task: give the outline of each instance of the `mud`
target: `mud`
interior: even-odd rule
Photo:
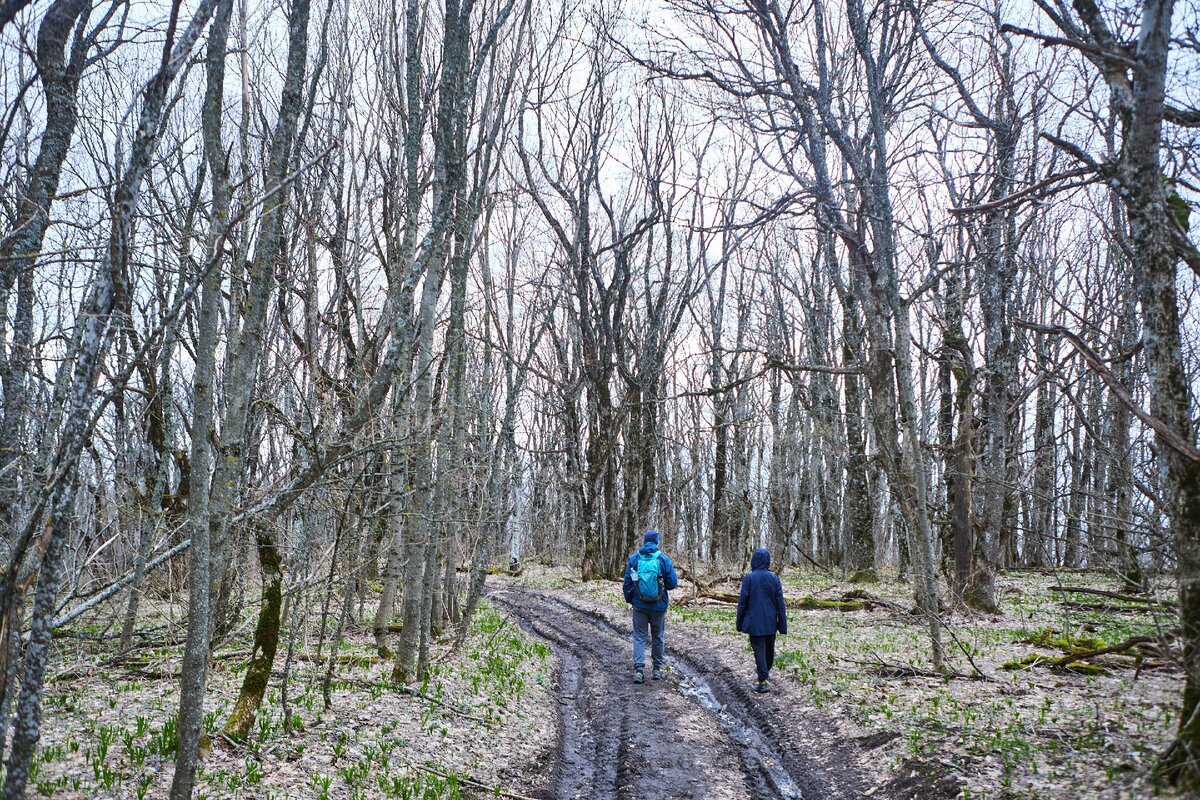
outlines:
[[[831,727],[801,708],[784,685],[768,696],[752,693],[748,672],[732,670],[707,638],[668,623],[666,634],[668,674],[663,680],[633,684],[629,620],[559,591],[537,591],[511,587],[490,592],[491,600],[527,631],[547,641],[560,660],[558,763],[543,797],[618,800],[701,798],[708,800],[837,800],[860,797],[867,784],[856,763],[859,744],[830,737]]]

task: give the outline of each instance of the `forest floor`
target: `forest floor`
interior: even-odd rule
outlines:
[[[318,660],[316,624],[297,637],[289,672],[290,722],[286,720],[280,681],[286,662],[286,642],[281,643],[271,687],[251,733],[244,742],[231,742],[219,732],[242,682],[247,649],[218,649],[210,672],[205,724],[211,745],[203,747],[195,795],[196,799],[315,800],[386,798],[425,800],[501,796],[545,785],[550,778],[538,775],[553,757],[556,710],[551,696],[555,665],[548,646],[524,634],[485,600],[462,650],[453,654],[448,639],[431,647],[432,674],[423,683],[402,688],[390,682],[391,663],[379,659],[369,627],[375,597],[369,593],[338,652],[328,709],[321,697],[329,646]],[[29,796],[95,800],[167,798],[172,775],[182,647],[175,645],[143,649],[124,659],[111,659],[113,644],[83,647],[66,638],[48,682],[40,753]],[[159,608],[159,616],[182,639],[180,608]]]
[[[1002,576],[1003,616],[953,614],[950,664],[963,678],[928,677],[926,628],[911,614],[911,586],[893,579],[858,587],[817,572],[790,570],[783,576],[790,609],[790,635],[779,639],[772,695],[752,694],[753,662],[744,639],[733,630],[735,580],[710,586],[697,597],[689,584],[674,593],[667,623],[667,680],[632,685],[628,611],[616,582],[578,583],[567,570],[535,568],[518,578],[495,576],[465,645],[456,655],[444,641],[432,648],[433,672],[424,684],[400,688],[387,681],[391,664],[379,661],[366,621],[374,607],[370,593],[339,652],[328,709],[321,698],[329,646],[317,661],[315,623],[298,632],[288,673],[289,724],[280,687],[287,651],[282,643],[271,688],[250,738],[234,744],[218,734],[244,673],[245,648],[218,650],[211,675],[206,725],[212,735],[199,776],[197,798],[463,798],[494,796],[553,798],[924,798],[1139,798],[1156,796],[1149,773],[1175,726],[1182,676],[1151,651],[1135,650],[1087,659],[1080,673],[1047,664],[1069,651],[1119,644],[1136,635],[1155,636],[1173,625],[1168,610],[1096,595],[1066,594],[1050,588],[1061,583],[1121,592],[1096,574]],[[70,798],[165,798],[171,778],[180,646],[166,643],[114,660],[112,642],[63,638],[48,684],[41,751],[31,796]],[[182,636],[180,607],[151,604],[147,617],[173,638]]]

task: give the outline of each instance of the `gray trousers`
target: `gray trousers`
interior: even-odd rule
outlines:
[[[653,668],[660,668],[663,664],[665,648],[663,638],[666,612],[655,612],[647,611],[634,607],[632,611],[632,625],[633,659],[636,670],[643,670],[645,666],[645,651],[648,627],[652,643],[651,650]]]

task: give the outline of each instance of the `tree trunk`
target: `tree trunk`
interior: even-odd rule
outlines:
[[[232,0],[222,0],[216,11],[206,52],[206,90],[202,113],[202,131],[205,156],[212,185],[212,227],[206,253],[211,262],[202,278],[201,304],[198,316],[192,416],[190,423],[190,482],[187,526],[191,539],[188,579],[189,592],[187,633],[181,668],[181,683],[178,718],[178,744],[170,800],[191,800],[203,720],[211,626],[210,588],[213,575],[211,552],[209,506],[212,453],[210,443],[214,419],[214,382],[221,299],[222,273],[218,266],[225,244],[232,193],[220,132],[222,119],[225,64]]]
[[[948,281],[946,291],[944,344],[943,361],[954,384],[953,397],[944,397],[946,405],[944,425],[950,441],[945,464],[945,475],[949,536],[947,551],[953,562],[953,588],[956,595],[965,600],[971,575],[972,544],[975,524],[972,506],[973,495],[972,478],[974,474],[972,388],[974,381],[974,366],[971,350],[962,327],[962,290],[961,275],[955,272]]]
[[[295,142],[307,61],[310,0],[292,0],[288,20],[288,55],[279,118],[271,138],[266,188],[277,192],[264,216],[253,258],[248,266],[247,287],[240,329],[229,336],[224,385],[228,399],[219,442],[219,457],[214,474],[210,510],[210,535],[219,548],[229,536],[229,519],[247,462],[251,401],[263,348],[263,332],[278,259],[282,251],[285,217],[289,208],[290,188],[286,183],[295,159]],[[262,699],[278,643],[282,562],[270,531],[260,523],[252,522],[261,570],[262,598],[255,639],[245,680],[225,729],[228,733],[244,737]],[[217,569],[223,567],[218,557]]]
[[[89,9],[88,0],[56,0],[47,11],[38,30],[36,64],[46,99],[46,125],[25,194],[21,197],[13,227],[0,242],[0,388],[4,397],[0,427],[0,586],[4,591],[0,603],[0,754],[5,750],[10,710],[15,696],[24,600],[29,581],[17,582],[24,555],[18,534],[22,527],[19,459],[27,414],[27,377],[33,333],[34,269],[49,223],[49,213],[77,121],[76,94],[80,73],[91,42],[77,42],[69,62],[64,49],[77,19]],[[7,347],[9,297],[15,283],[18,293],[16,313],[12,321],[12,345]],[[61,408],[60,387],[65,389],[68,370],[62,369],[57,377],[52,408]],[[82,334],[82,327],[77,327],[76,338]],[[71,351],[79,350],[76,340]]]
[[[261,573],[261,598],[253,645],[241,689],[224,727],[224,732],[236,741],[244,740],[250,731],[268,685],[280,634],[283,573],[279,549],[270,530],[264,525],[256,523],[254,533]]]
[[[845,437],[848,450],[846,472],[845,494],[842,504],[845,514],[845,531],[848,557],[846,566],[851,572],[871,574],[875,571],[876,542],[874,536],[875,522],[871,497],[869,474],[869,461],[865,439],[866,425],[863,393],[860,378],[852,373],[844,376],[846,412],[845,419]],[[857,295],[847,287],[841,290],[843,310],[842,361],[844,367],[857,366],[863,362],[863,332]],[[832,241],[827,246],[832,249]]]
[[[1166,203],[1160,162],[1167,65],[1173,7],[1173,0],[1145,0],[1143,6],[1137,53],[1131,118],[1115,188],[1127,207],[1144,322],[1142,339],[1149,379],[1151,413],[1189,443],[1197,441],[1192,423],[1189,384],[1183,361],[1176,274],[1179,258],[1173,228],[1177,223]],[[1186,791],[1200,791],[1200,677],[1200,464],[1172,448],[1160,433],[1157,452],[1165,474],[1164,488],[1175,538],[1178,563],[1180,624],[1186,682],[1177,737],[1162,766],[1167,775]]]
[[[1072,433],[1071,470],[1066,521],[1063,537],[1063,566],[1070,568],[1079,568],[1082,563],[1082,547],[1084,496],[1086,490],[1088,471],[1088,460],[1084,441],[1085,436],[1077,419],[1075,428]]]
[[[1058,471],[1054,405],[1052,392],[1053,384],[1050,376],[1051,362],[1048,342],[1045,334],[1037,333],[1034,344],[1040,376],[1036,396],[1033,442],[1033,479],[1031,503],[1032,528],[1026,534],[1026,563],[1032,567],[1043,567],[1055,562],[1057,534],[1056,509],[1056,476]]]
[[[4,395],[0,429],[0,564],[7,561],[16,542],[11,538],[20,523],[17,511],[20,502],[18,458],[21,452],[27,406],[27,374],[30,363],[34,315],[34,269],[50,221],[49,212],[56,195],[63,164],[72,141],[77,119],[76,92],[90,41],[76,41],[68,60],[65,45],[78,19],[90,10],[90,0],[57,0],[49,7],[38,29],[36,61],[38,76],[44,90],[46,126],[10,231],[0,241],[0,387]],[[7,337],[9,298],[14,284],[17,288],[17,303],[12,325],[12,346],[3,346]]]

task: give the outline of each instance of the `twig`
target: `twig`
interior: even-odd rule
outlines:
[[[1084,166],[1053,175],[1027,187],[996,200],[967,206],[952,207],[948,209],[952,214],[961,215],[982,213],[996,210],[1017,202],[1031,195],[1035,195],[1047,189],[1054,184],[1065,180],[1095,174],[1095,168],[1091,166]],[[1077,187],[1093,181],[1089,181],[1082,184],[1073,184],[1055,189],[1055,192]],[[1092,180],[1096,179],[1100,176],[1094,176]]]
[[[123,577],[111,583],[105,588],[99,591],[86,601],[70,611],[54,619],[51,627],[58,628],[69,623],[87,611],[119,592],[123,587],[132,583],[137,573],[132,570]],[[186,549],[190,546],[190,538],[177,544],[148,563],[143,571],[147,573]]]
[[[989,682],[994,682],[995,678],[982,671],[975,662],[970,651],[960,640],[951,628],[947,625],[942,625],[943,629],[949,634],[952,640],[962,653],[965,655],[978,677]]]
[[[1128,56],[1098,46],[1072,39],[1043,34],[1021,27],[1009,24],[1005,24],[1000,27],[1001,33],[1011,33],[1035,39],[1041,42],[1044,48],[1057,45],[1069,47],[1105,60],[1115,62],[1126,67],[1137,66],[1138,62]]]
[[[833,569],[821,564],[801,548],[800,551],[801,556],[803,557],[814,566],[828,574],[833,574]]]

